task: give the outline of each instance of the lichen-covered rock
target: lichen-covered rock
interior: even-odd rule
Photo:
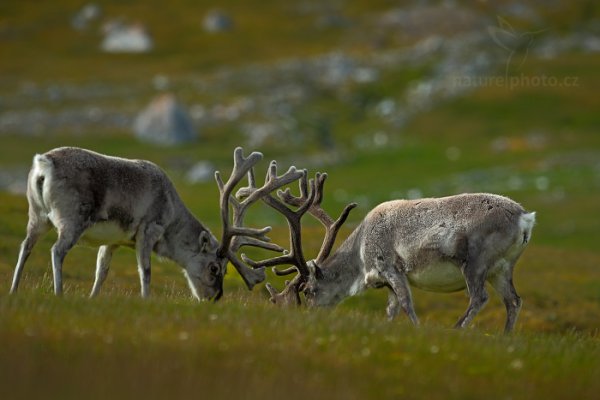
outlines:
[[[134,130],[137,137],[141,140],[157,144],[166,145],[174,145],[191,142],[196,140],[198,136],[191,119],[186,109],[178,102],[173,94],[167,93],[160,95],[153,99],[149,105],[142,111],[137,116],[134,123]]]
[[[203,20],[203,27],[206,32],[213,33],[228,31],[233,28],[233,22],[230,16],[222,11],[218,10],[210,10],[206,15]]]
[[[153,41],[144,25],[140,23],[126,24],[118,20],[108,22],[103,28],[104,36],[101,46],[103,51],[111,53],[145,53],[151,51],[153,47]]]

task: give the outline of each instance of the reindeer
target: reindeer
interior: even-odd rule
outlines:
[[[258,262],[243,258],[255,268],[292,264],[291,268],[281,271],[273,268],[276,274],[283,275],[299,272],[280,294],[267,283],[272,303],[300,305],[302,291],[308,306],[330,306],[370,288],[389,288],[387,315],[392,320],[402,309],[416,326],[419,322],[412,301],[410,286],[434,292],[452,292],[467,289],[470,300],[468,308],[455,327],[462,328],[467,326],[488,300],[484,282],[488,281],[503,299],[507,314],[505,333],[513,330],[522,302],[513,285],[512,275],[515,264],[529,241],[535,220],[535,212],[527,213],[521,205],[508,198],[492,194],[463,194],[440,198],[389,201],[376,206],[332,255],[331,251],[338,231],[356,204],[347,205],[337,220],[333,220],[321,207],[326,174],[319,174],[308,182],[305,170],[299,181],[300,197],[293,196],[288,189],[277,193],[278,198],[270,195],[263,197],[263,201],[287,218],[290,232],[290,253]],[[304,258],[301,241],[301,218],[308,212],[326,227],[326,234],[317,258],[307,262]],[[237,192],[242,197],[253,194],[255,185],[252,168],[249,173],[250,186]],[[268,176],[277,177],[276,164],[272,163]]]
[[[234,168],[228,181],[224,184],[219,173],[215,174],[220,193],[220,207],[223,230],[220,245],[212,233],[186,208],[165,172],[150,161],[117,158],[74,147],[62,147],[34,157],[27,184],[27,197],[29,205],[29,218],[26,237],[21,246],[10,292],[16,293],[25,263],[38,239],[52,227],[58,231],[58,238],[51,250],[55,295],[62,295],[62,265],[67,252],[78,242],[100,246],[98,251],[95,280],[89,297],[97,296],[106,277],[114,250],[121,246],[135,248],[141,287],[141,297],[149,296],[151,273],[151,253],[173,260],[182,267],[193,296],[198,299],[219,299],[223,292],[223,278],[229,260],[238,271],[249,289],[266,279],[264,269],[251,269],[237,258],[236,253],[239,248],[247,245],[280,252],[284,249],[271,242],[267,235],[271,227],[259,229],[243,227],[245,211],[263,195],[298,179],[303,173],[292,168],[284,175],[269,183],[242,202],[238,202],[231,194],[237,184],[262,158],[262,154],[254,151],[245,159],[241,147],[234,150]],[[230,208],[233,209],[233,222],[230,221]]]

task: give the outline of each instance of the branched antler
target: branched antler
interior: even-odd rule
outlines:
[[[326,230],[326,233],[321,248],[316,259],[317,265],[322,263],[329,255],[332,249],[339,230],[346,220],[351,210],[358,205],[355,203],[351,203],[346,206],[336,221],[322,209],[321,204],[323,198],[324,184],[327,177],[327,173],[316,173],[316,193],[313,201],[308,211],[314,217],[322,223]],[[307,187],[305,181],[299,180],[300,192],[300,196],[298,197],[292,195],[289,189],[282,191],[278,191],[279,198],[287,204],[297,206],[305,202],[309,196]]]
[[[262,282],[265,278],[264,269],[250,269],[241,261],[237,258],[236,253],[242,246],[253,246],[283,253],[283,248],[271,242],[266,235],[272,229],[268,227],[259,229],[244,227],[243,220],[247,209],[257,201],[270,193],[300,178],[304,174],[292,167],[282,176],[267,182],[260,188],[256,188],[254,179],[253,168],[262,158],[262,154],[254,151],[245,159],[242,148],[238,147],[234,152],[234,165],[232,173],[227,182],[223,183],[219,172],[214,173],[220,193],[220,205],[223,230],[221,243],[217,251],[217,255],[222,258],[228,258],[240,274],[250,290],[255,284]],[[237,193],[238,197],[245,197],[242,201],[238,201],[232,194],[235,187],[247,174],[250,187],[240,189]],[[256,268],[261,268],[256,263],[242,255],[243,260]],[[233,211],[233,221],[230,221],[230,207]]]
[[[299,180],[300,197],[292,195],[289,189],[277,191],[280,202],[271,197],[265,197],[263,200],[282,213],[288,220],[292,245],[292,252],[294,256],[294,262],[289,262],[295,266],[281,271],[273,269],[277,275],[286,275],[297,271],[298,275],[291,281],[286,281],[284,290],[279,293],[269,284],[265,285],[271,296],[271,302],[280,305],[300,305],[300,293],[304,288],[311,274],[309,266],[304,259],[301,249],[296,248],[301,245],[300,219],[307,211],[323,224],[326,230],[325,237],[317,258],[309,263],[314,271],[318,270],[318,265],[327,259],[331,252],[338,232],[341,227],[346,220],[351,210],[357,206],[354,202],[346,206],[337,220],[333,220],[321,207],[325,181],[328,175],[317,173],[314,180],[307,181],[306,176]],[[297,220],[290,217],[290,211],[284,204],[300,208],[296,211],[301,213]]]
[[[248,196],[246,200],[256,198],[260,198],[267,204],[282,214],[287,220],[290,231],[290,243],[291,251],[280,256],[257,262],[251,260],[242,255],[242,260],[255,268],[269,267],[279,265],[292,265],[304,276],[308,276],[308,271],[302,250],[301,237],[301,225],[300,221],[303,216],[308,210],[314,198],[314,181],[309,182],[313,189],[305,202],[298,207],[295,211],[289,208],[279,200],[270,195],[270,193],[298,179],[301,181],[306,181],[306,170],[299,171],[292,167],[282,176],[277,176],[277,163],[272,161],[266,174],[265,185],[261,188],[256,188],[255,180],[252,173],[249,174],[249,187],[243,189],[238,192],[238,196]]]

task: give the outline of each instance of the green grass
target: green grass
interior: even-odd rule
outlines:
[[[455,331],[431,324],[416,329],[404,321],[389,323],[379,314],[346,309],[309,311],[279,309],[241,293],[229,293],[228,299],[218,304],[197,304],[177,293],[147,301],[116,293],[93,300],[78,299],[84,293],[72,293],[63,300],[35,291],[0,300],[1,340],[12,345],[0,348],[0,365],[6,386],[0,386],[4,398],[32,398],[51,393],[58,398],[76,398],[85,393],[93,398],[147,396],[154,398],[188,396],[191,392],[218,398],[270,398],[284,396],[292,398],[394,398],[398,396],[409,398],[506,398],[592,398],[599,388],[597,380],[599,348],[597,338],[571,332],[560,334],[522,333],[509,337],[483,333],[479,330]],[[35,377],[36,385],[26,381]]]

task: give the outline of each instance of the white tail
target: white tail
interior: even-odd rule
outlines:
[[[519,225],[522,230],[523,234],[523,244],[527,244],[531,238],[532,231],[535,224],[535,220],[536,214],[535,212],[525,214],[521,215],[521,217],[519,221]]]

